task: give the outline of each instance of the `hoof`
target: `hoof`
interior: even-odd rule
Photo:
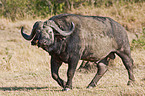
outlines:
[[[91,83],[86,87],[88,88],[92,88],[96,87],[96,84],[92,83]]]
[[[72,89],[69,88],[66,88],[62,89],[62,91],[68,91]]]
[[[135,81],[128,81],[127,85],[130,86],[134,86],[135,85]]]
[[[85,87],[88,89],[95,88],[93,86],[89,86]]]

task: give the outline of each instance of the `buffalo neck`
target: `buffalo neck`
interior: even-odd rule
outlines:
[[[49,52],[50,55],[54,54],[59,55],[65,51],[66,49],[66,44],[67,46],[66,42],[66,38],[59,38],[55,37],[55,40],[53,46],[51,46],[51,50]],[[50,48],[49,47],[49,49],[50,49]]]

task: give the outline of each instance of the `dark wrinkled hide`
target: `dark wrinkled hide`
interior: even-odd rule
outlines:
[[[120,24],[108,17],[90,16],[85,16],[70,14],[63,14],[55,16],[54,16],[48,20],[48,21],[51,20],[55,22],[60,29],[64,31],[73,30],[73,28],[75,28],[73,32],[69,35],[65,36],[61,35],[55,28],[49,25],[47,25],[47,21],[44,22],[41,26],[37,28],[33,27],[37,31],[35,36],[32,41],[32,45],[37,45],[42,48],[46,51],[51,55],[51,71],[53,79],[55,79],[61,87],[62,86],[67,92],[68,88],[72,88],[72,79],[74,75],[77,64],[80,59],[82,60],[91,61],[97,63],[98,70],[97,73],[87,88],[95,87],[97,83],[99,80],[107,70],[107,66],[110,59],[115,59],[115,54],[117,54],[122,60],[125,66],[128,71],[129,76],[129,80],[128,84],[134,81],[133,71],[132,66],[133,64],[130,53],[130,47],[126,31]],[[63,62],[68,63],[67,80],[67,82],[63,81],[59,76],[58,71]],[[46,28],[50,28],[50,26],[53,30],[53,32],[51,32],[47,29],[46,31]],[[74,23],[75,27],[71,25]],[[86,79],[88,78],[83,78]]]

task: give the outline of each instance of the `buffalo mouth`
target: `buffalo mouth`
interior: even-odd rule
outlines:
[[[31,45],[36,46],[34,45],[38,46],[38,44],[39,40],[33,41],[32,39],[31,44]]]
[[[37,46],[39,47],[37,48],[42,48],[44,50],[48,52],[51,52],[53,49],[53,44],[41,45],[43,44],[37,43],[36,47]]]

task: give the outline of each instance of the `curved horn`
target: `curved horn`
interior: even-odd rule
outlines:
[[[72,26],[71,30],[67,31],[62,31],[56,24],[53,20],[49,20],[46,22],[48,26],[52,27],[62,35],[64,36],[68,36],[68,35],[72,34],[75,29],[75,26],[73,22],[71,22]]]
[[[21,33],[23,37],[27,40],[31,40],[34,36],[36,32],[37,31],[32,30],[31,35],[28,35],[23,32],[24,27],[21,28]]]
[[[31,40],[34,36],[36,34],[36,30],[37,28],[42,26],[43,25],[39,23],[41,23],[41,21],[39,21],[35,23],[33,27],[32,31],[30,35],[28,35],[23,32],[24,28],[23,26],[21,29],[21,33],[23,37],[27,40]]]

